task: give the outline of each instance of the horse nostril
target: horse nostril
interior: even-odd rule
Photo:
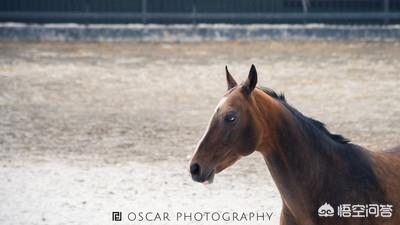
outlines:
[[[190,173],[193,175],[199,175],[200,173],[200,167],[198,163],[195,163],[191,165],[190,168]]]

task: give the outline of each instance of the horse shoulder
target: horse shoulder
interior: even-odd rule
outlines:
[[[400,153],[400,146],[389,151],[375,152],[371,152],[370,156],[373,167],[374,172],[379,182],[385,193],[385,197],[387,202],[382,204],[392,204],[394,209],[400,208]],[[400,224],[400,210],[394,210],[392,220],[396,222],[392,224]]]
[[[399,189],[400,187],[400,147],[397,151],[397,149],[389,150],[391,151],[371,152],[369,154],[374,171],[378,179],[382,179],[382,181],[387,182],[391,180],[397,184],[397,189]]]

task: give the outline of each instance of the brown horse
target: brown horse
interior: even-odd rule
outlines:
[[[373,152],[353,144],[342,136],[330,133],[322,123],[305,116],[287,103],[284,96],[266,88],[257,88],[257,73],[253,64],[247,79],[243,84],[238,85],[226,68],[228,90],[218,105],[191,161],[190,170],[193,180],[199,182],[212,182],[215,174],[234,164],[237,160],[258,150],[263,156],[280,193],[283,204],[281,215],[281,225],[288,225],[384,225],[400,225],[400,148],[384,152]],[[350,204],[351,210],[362,209],[370,216],[356,217],[355,211],[351,211],[351,217],[339,216],[339,209],[344,209],[342,204]],[[334,214],[321,217],[318,209],[323,210],[334,210]],[[326,203],[330,204],[327,208],[319,208]],[[378,214],[385,210],[386,214]]]

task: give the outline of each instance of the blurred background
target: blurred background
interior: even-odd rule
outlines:
[[[341,134],[354,142],[372,150],[383,150],[400,144],[400,0],[253,0],[249,1],[235,0],[197,1],[163,0],[0,0],[0,225],[29,224],[134,224],[126,220],[126,214],[132,211],[203,212],[208,211],[273,212],[272,221],[246,222],[220,221],[212,224],[278,224],[281,205],[279,193],[260,154],[256,153],[245,158],[215,177],[214,183],[206,187],[192,181],[188,172],[188,163],[216,105],[226,90],[225,64],[238,81],[244,81],[252,64],[256,64],[259,76],[259,84],[285,93],[287,101],[304,114],[324,122],[331,131]],[[113,211],[123,212],[123,222],[112,222]],[[173,222],[149,222],[153,224],[203,224],[207,222]]]
[[[2,0],[0,4],[0,21],[8,21],[34,23],[151,23],[175,24],[180,23],[281,23],[364,23],[383,24],[398,23],[400,19],[400,0],[267,0],[220,0],[216,1],[210,0],[119,0],[112,1],[104,0]]]

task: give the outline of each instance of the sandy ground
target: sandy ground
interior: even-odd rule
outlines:
[[[134,211],[202,212],[206,211],[273,212],[272,221],[263,224],[277,224],[279,220],[280,198],[261,156],[256,153],[216,176],[214,184],[206,187],[191,181],[187,171],[187,165],[196,143],[202,134],[213,110],[225,90],[224,65],[228,65],[235,76],[243,81],[252,62],[258,67],[260,84],[285,92],[288,101],[303,113],[325,122],[330,130],[344,135],[360,145],[376,150],[383,149],[400,144],[400,43],[330,42],[232,42],[183,44],[119,43],[0,43],[0,225],[33,224],[145,224],[141,222],[111,222],[111,211],[120,211],[124,213]],[[152,222],[148,224],[214,224],[202,222]],[[241,224],[261,224],[253,222],[244,222]]]

